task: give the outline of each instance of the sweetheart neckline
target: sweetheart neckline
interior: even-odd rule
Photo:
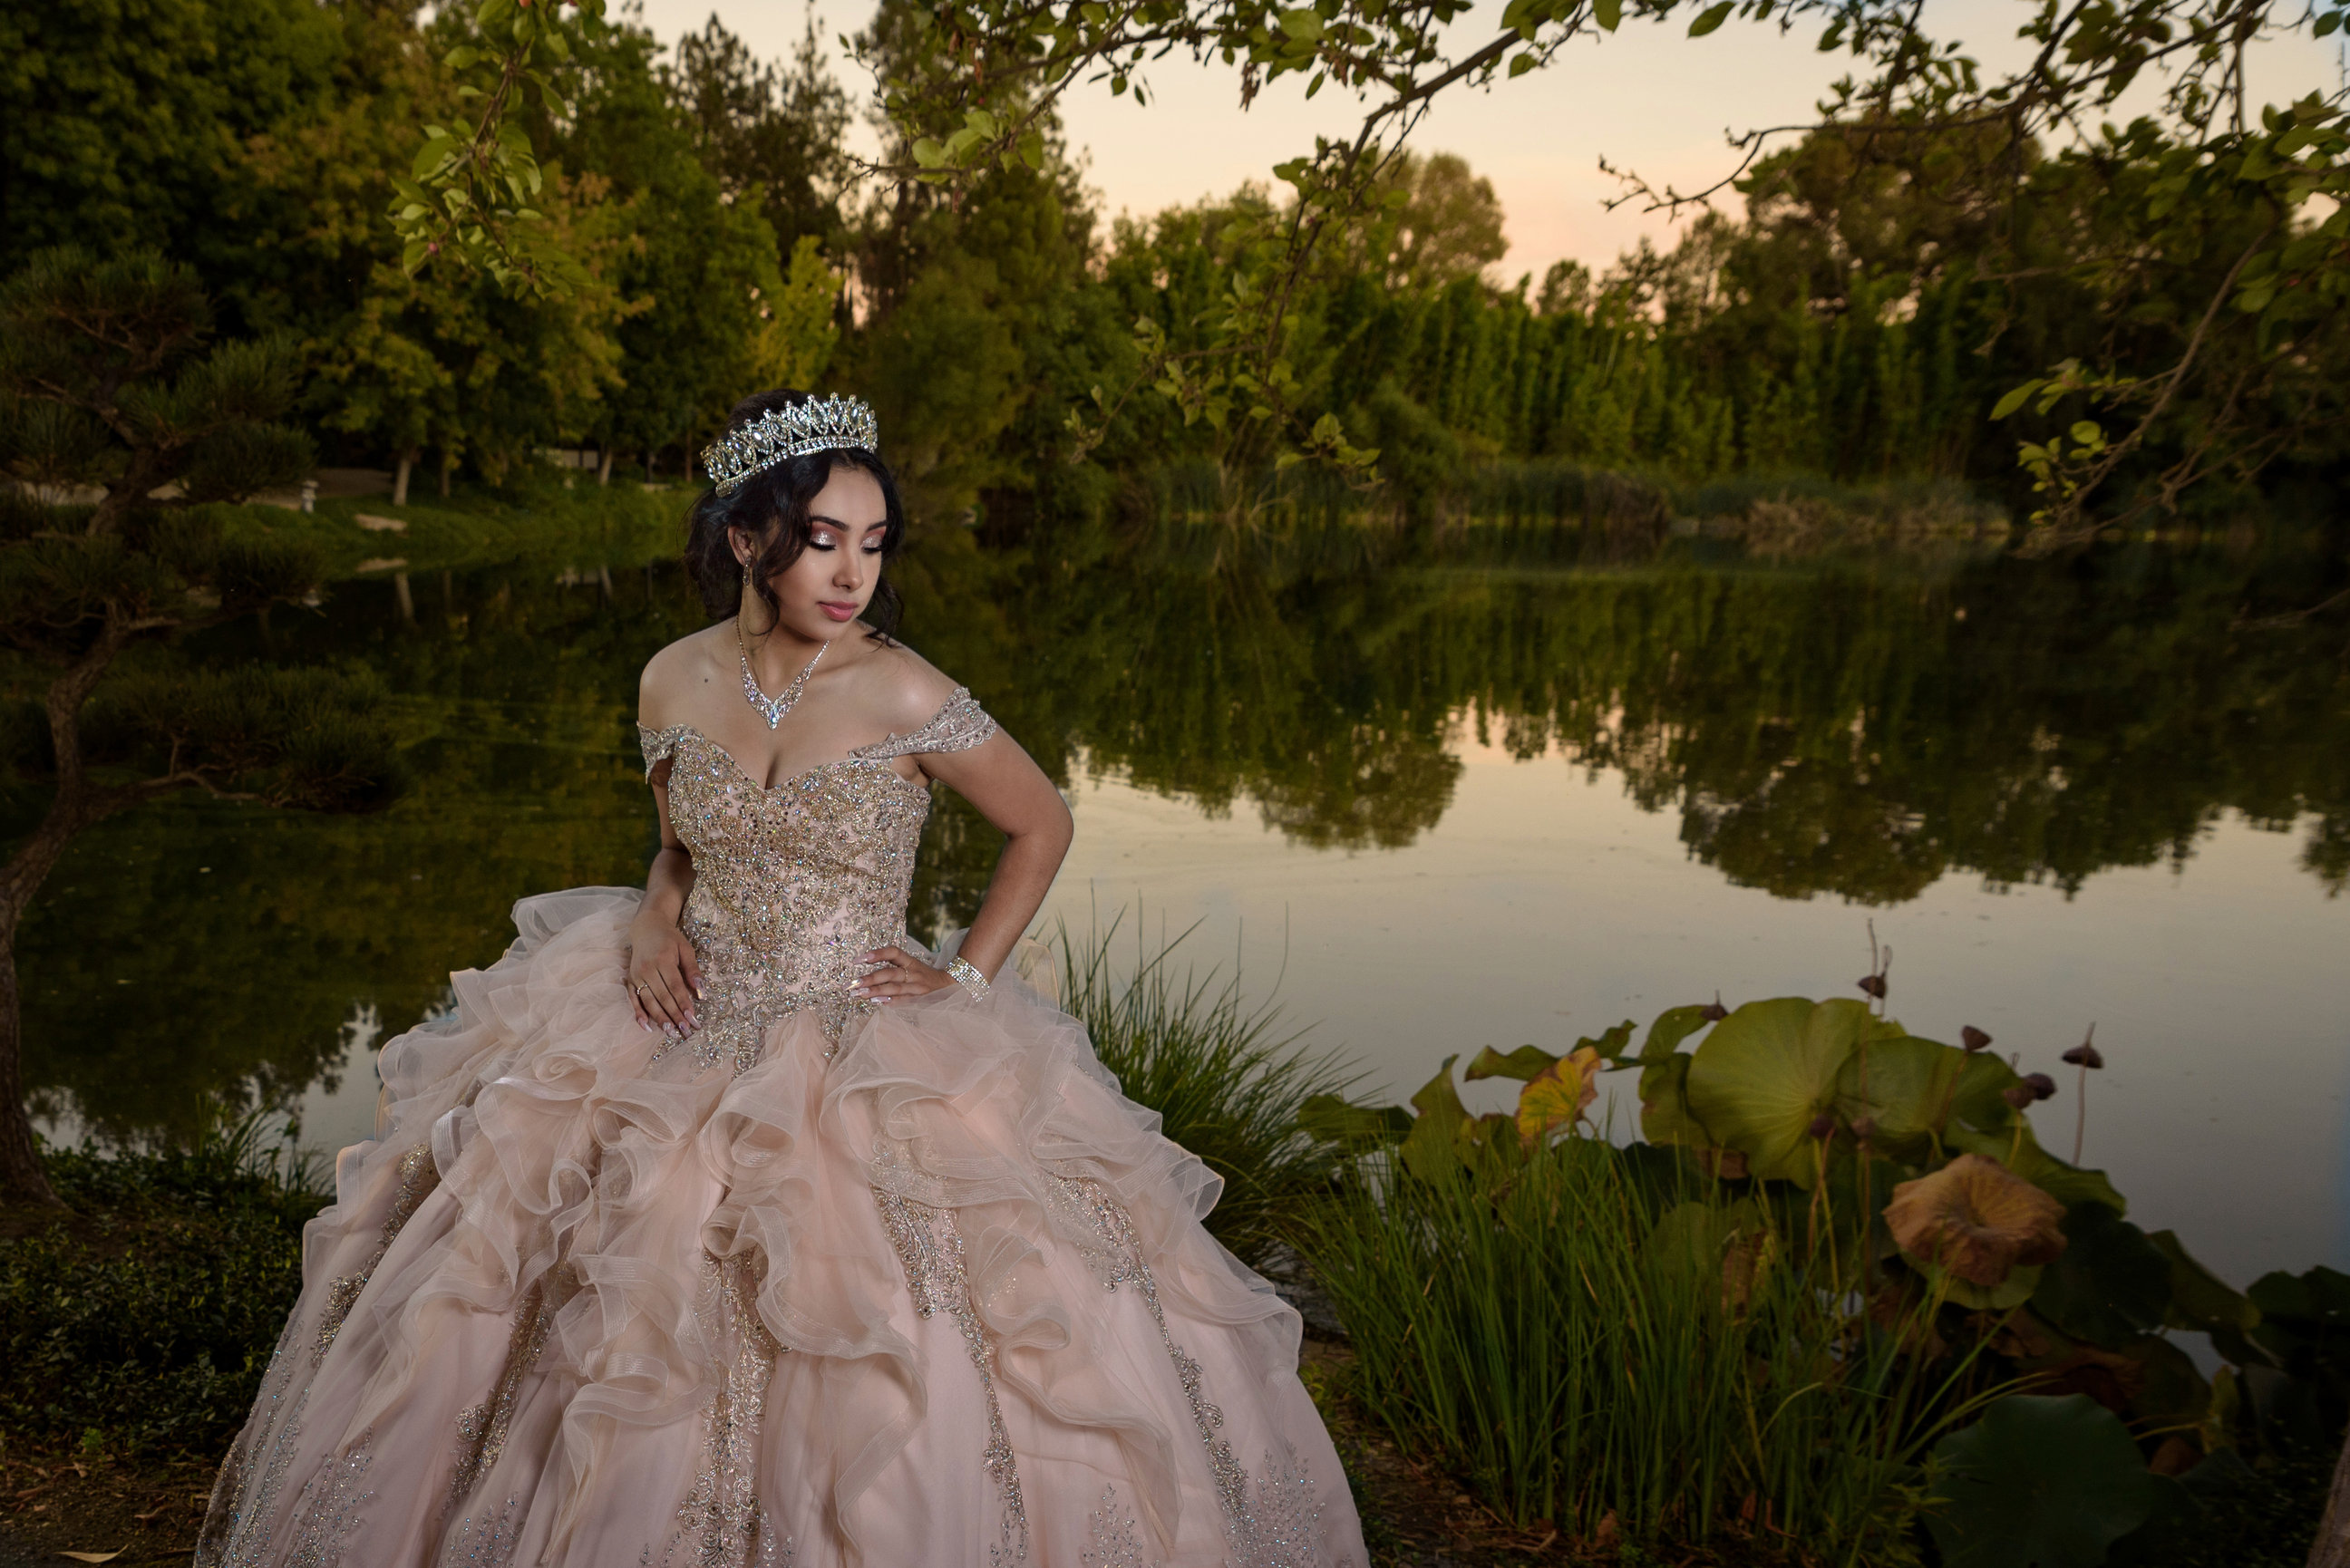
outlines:
[[[801,780],[829,769],[856,763],[880,766],[892,781],[928,795],[928,784],[906,778],[889,765],[889,759],[852,755],[819,763],[794,773],[772,784],[764,784],[748,771],[729,750],[689,722],[655,729],[639,722],[637,727],[641,732],[656,736],[671,732],[689,732],[723,758],[739,778],[764,794],[772,794]]]

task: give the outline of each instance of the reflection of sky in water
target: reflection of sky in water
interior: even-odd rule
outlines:
[[[1275,983],[1286,1020],[1360,1060],[1374,1093],[1402,1100],[1450,1054],[1534,1042],[1553,1050],[1616,1022],[1720,993],[1731,1004],[1774,994],[1846,995],[1866,967],[1866,920],[1894,948],[1892,1014],[1920,1033],[1951,1042],[1970,1023],[2063,1086],[2034,1116],[2051,1151],[2070,1155],[2078,1078],[2055,1060],[2092,1020],[2110,1066],[2092,1080],[2085,1161],[2109,1169],[2146,1229],[2174,1228],[2204,1262],[2230,1281],[2350,1257],[2349,1029],[2338,965],[2350,942],[2350,898],[2332,898],[2298,862],[2302,835],[2259,830],[2230,815],[2209,832],[2187,867],[2106,869],[2069,899],[2050,887],[1989,890],[1969,874],[1945,877],[1911,902],[1874,911],[1827,898],[1791,902],[1732,885],[1683,851],[1676,813],[1638,810],[1612,773],[1593,783],[1555,756],[1523,763],[1470,737],[1456,749],[1466,764],[1441,821],[1402,850],[1314,851],[1267,828],[1245,802],[1222,819],[1113,778],[1076,785],[1076,842],[1043,918],[1086,929],[1143,898],[1149,936],[1201,922],[1184,950],[1200,967],[1239,961],[1253,998]],[[330,1148],[368,1135],[375,1075],[355,1063],[333,1094],[313,1087],[303,1102],[305,1142]],[[1635,1074],[1603,1079],[1620,1127],[1638,1119]],[[1500,1108],[1514,1085],[1470,1085],[1472,1108]]]

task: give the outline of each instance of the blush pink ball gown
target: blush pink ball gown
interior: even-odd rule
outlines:
[[[495,965],[453,976],[456,1011],[387,1044],[377,1137],[341,1153],[335,1201],[306,1231],[303,1293],[213,1495],[195,1563],[225,1565],[906,1568],[1326,1567],[1364,1563],[1358,1521],[1332,1446],[1295,1373],[1298,1317],[1201,1229],[1221,1182],[1116,1089],[1078,1023],[1008,972],[984,998],[954,988],[883,1008],[847,995],[859,952],[901,943],[912,861],[930,797],[887,760],[978,745],[995,724],[961,691],[929,725],[764,789],[692,728],[642,732],[649,770],[666,763],[672,819],[697,867],[683,921],[708,984],[698,1033],[672,1042],[634,1023],[623,977],[637,890],[585,888],[523,900],[515,943]]]

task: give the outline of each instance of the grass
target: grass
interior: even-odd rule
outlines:
[[[1112,958],[1120,916],[1082,941],[1063,924],[1058,936],[1063,1007],[1086,1025],[1101,1062],[1118,1078],[1123,1094],[1160,1115],[1163,1133],[1201,1158],[1225,1181],[1223,1194],[1205,1223],[1216,1238],[1251,1266],[1276,1264],[1296,1208],[1326,1189],[1333,1168],[1333,1154],[1299,1132],[1299,1113],[1307,1098],[1348,1091],[1360,1076],[1345,1060],[1302,1046],[1299,1033],[1282,1031],[1277,1007],[1243,1002],[1237,974],[1221,980],[1217,971],[1175,972],[1170,961],[1188,931],[1149,952],[1138,934],[1133,964],[1123,971]]]
[[[76,1442],[91,1450],[155,1452],[183,1447],[215,1454],[245,1421],[268,1356],[300,1291],[300,1230],[329,1197],[316,1171],[267,1145],[258,1116],[217,1121],[191,1149],[103,1155],[89,1149],[46,1153],[49,1179],[73,1212],[44,1220],[0,1246],[0,1430],[39,1445]]]
[[[1347,1326],[1359,1364],[1353,1394],[1406,1449],[1444,1466],[1510,1524],[1583,1538],[1703,1543],[1728,1536],[1773,1538],[1819,1562],[1894,1565],[1917,1561],[1911,1525],[1923,1500],[1918,1466],[1934,1439],[1974,1407],[1964,1365],[1929,1369],[1900,1348],[1906,1324],[1879,1324],[1827,1258],[1800,1266],[1804,1241],[1754,1204],[1726,1208],[1714,1184],[1684,1176],[1669,1153],[1578,1138],[1530,1157],[1497,1183],[1465,1170],[1423,1180],[1383,1152],[1363,1156],[1359,1177],[1310,1214],[1301,1248]]]

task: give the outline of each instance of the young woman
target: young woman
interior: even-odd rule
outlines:
[[[639,731],[662,838],[644,890],[585,888],[524,899],[517,942],[492,967],[452,976],[457,1009],[385,1046],[378,1138],[342,1152],[335,1202],[306,1234],[304,1292],[213,1495],[198,1564],[781,1566],[1333,1568],[1364,1562],[1358,1524],[1332,1446],[1295,1375],[1297,1317],[1201,1227],[1221,1184],[1115,1087],[1078,1024],[1005,968],[1070,842],[1070,816],[1047,778],[969,695],[890,635],[896,602],[883,577],[905,524],[865,405],[782,391],[747,400],[706,462],[716,486],[696,504],[687,556],[714,624],[658,653],[642,674]],[[959,790],[1008,836],[974,923],[934,955],[906,933],[908,885],[932,779]]]

